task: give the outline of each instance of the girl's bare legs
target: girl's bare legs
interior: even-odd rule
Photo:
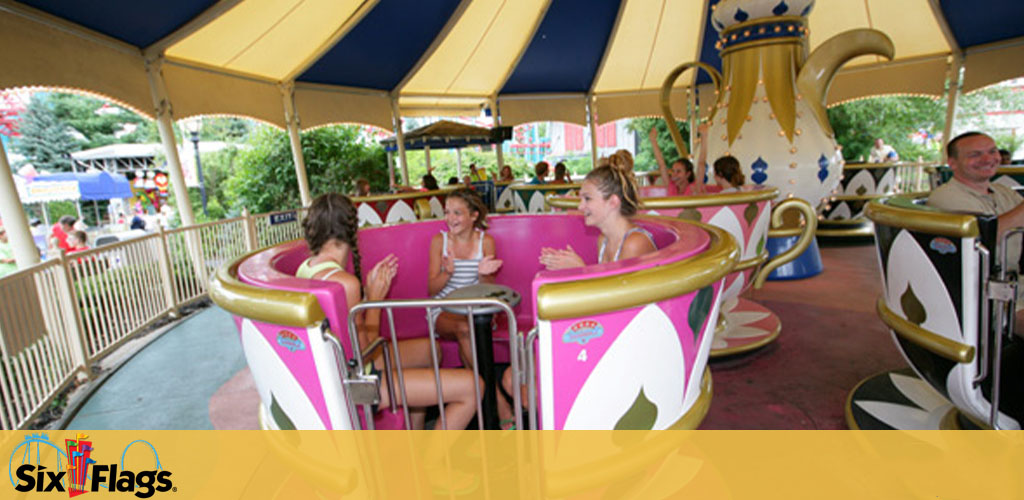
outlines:
[[[474,376],[472,371],[464,369],[441,369],[440,374],[442,389],[442,402],[438,401],[433,369],[411,368],[404,371],[406,393],[410,409],[427,407],[443,403],[447,425],[445,429],[461,430],[465,428],[476,412],[476,402],[474,384]],[[386,391],[381,391],[381,406],[390,405]],[[484,381],[480,380],[481,388]]]
[[[425,338],[404,339],[397,342],[403,369],[416,368],[431,368],[432,362],[429,339]],[[425,422],[426,409],[422,407],[414,407],[410,405],[410,417],[412,429],[417,430],[423,430]],[[383,357],[378,357],[375,363],[380,371],[384,370]],[[438,345],[437,352],[439,365],[442,360],[442,353]],[[394,387],[396,391],[401,390],[397,382]],[[397,380],[397,372],[394,380]]]
[[[439,336],[446,339],[458,341],[459,347],[459,353],[463,366],[472,369],[473,365],[472,345],[471,341],[468,320],[466,316],[454,314],[447,312],[442,312],[438,317],[435,323],[435,328]]]

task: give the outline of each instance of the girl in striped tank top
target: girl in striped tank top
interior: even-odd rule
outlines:
[[[474,284],[493,282],[493,275],[501,268],[502,261],[495,258],[495,243],[493,237],[485,233],[487,208],[477,193],[469,189],[459,189],[448,194],[445,203],[445,220],[449,229],[434,236],[431,240],[428,291],[433,298],[444,298],[456,289]],[[428,320],[435,324],[435,329],[441,337],[457,340],[464,367],[472,367],[472,354],[468,320],[466,316],[444,312],[439,309],[428,309]]]

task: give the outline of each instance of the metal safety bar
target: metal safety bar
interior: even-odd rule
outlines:
[[[365,414],[369,416],[367,420],[367,427],[373,431],[372,406],[380,403],[379,391],[381,382],[376,374],[363,372],[361,361],[367,359],[378,349],[382,349],[384,357],[385,370],[390,372],[391,364],[390,356],[386,348],[387,340],[383,338],[375,339],[358,357],[359,363],[354,359],[349,361],[346,366],[344,352],[337,337],[333,334],[325,320],[321,328],[321,334],[324,340],[331,344],[334,350],[338,372],[342,375],[347,397],[345,398],[354,427],[359,428],[355,405],[363,405]],[[394,391],[389,378],[387,388],[392,407],[394,409]]]
[[[469,323],[472,348],[475,396],[478,427],[483,430],[479,364],[476,358],[476,345],[473,307],[496,307],[508,317],[510,361],[514,381],[519,381],[521,376],[520,345],[521,336],[518,332],[518,326],[512,307],[503,301],[495,298],[475,298],[473,299],[402,299],[364,302],[357,305],[349,311],[348,325],[350,340],[354,349],[359,349],[359,340],[355,320],[360,312],[373,309],[381,309],[385,311],[388,319],[391,335],[390,341],[394,354],[404,419],[406,427],[412,429],[401,359],[393,312],[394,309],[406,309],[421,308],[425,310],[446,307],[462,307],[468,309],[466,318]],[[437,334],[432,322],[428,322],[428,333],[430,342],[432,366],[437,394],[441,428],[447,428],[447,423],[437,347]],[[514,412],[517,429],[522,429],[522,407],[521,394],[518,390],[513,393]],[[356,373],[363,373],[364,357],[358,357],[354,360]],[[367,424],[372,430],[372,414],[367,411]],[[387,386],[391,387],[391,369],[384,373],[389,381]],[[353,420],[358,426],[351,400],[348,405],[353,413]],[[535,418],[532,414],[532,408],[536,405],[531,405],[531,423],[535,423]],[[393,394],[390,400],[394,409],[394,399]]]

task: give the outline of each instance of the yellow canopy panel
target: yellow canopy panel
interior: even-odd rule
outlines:
[[[365,10],[377,2],[362,0],[247,0],[239,4],[187,37],[171,46],[166,52],[169,57],[202,65],[277,80],[283,80],[301,71],[350,28]]]
[[[664,78],[677,64],[699,59],[699,35],[702,31],[704,18],[702,14],[703,0],[628,0],[625,4],[593,90],[596,94],[630,90],[659,88]],[[681,81],[684,85],[689,82]]]
[[[426,54],[426,58],[401,89],[403,94],[413,94],[491,96],[499,90],[532,37],[537,25],[546,11],[548,0],[475,0],[468,5],[463,13],[448,31],[441,34],[443,38],[432,53]]]

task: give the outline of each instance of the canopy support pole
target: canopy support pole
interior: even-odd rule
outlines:
[[[294,104],[294,81],[279,85],[282,95],[286,122],[299,189],[302,206],[307,208],[312,203],[305,163],[301,147],[300,134],[300,119]]]
[[[389,186],[394,189],[395,185],[395,169],[393,153],[390,151],[385,152],[387,156],[387,160],[389,179]]]
[[[499,175],[504,165],[503,150],[503,140],[494,144],[497,167]],[[500,116],[496,98],[492,98],[491,103],[492,123],[494,128],[500,127]]]
[[[963,59],[961,55],[955,53],[947,80],[947,105],[945,122],[943,134],[943,143],[948,143],[952,138],[952,133],[956,112],[957,102],[962,88]]]
[[[397,98],[393,98],[391,102],[394,133],[395,133],[399,164],[401,168],[402,184],[406,186],[410,186],[408,170],[408,166],[404,141],[404,132],[402,128],[402,123]]]
[[[596,115],[593,95],[587,95],[586,108],[587,118],[590,135],[591,148],[592,168],[596,168],[598,161],[598,147],[596,134],[597,132]]]
[[[456,148],[457,171],[457,175],[461,180],[462,174],[462,161],[461,148]]]
[[[35,245],[21,201],[18,195],[14,178],[8,160],[5,149],[0,144],[0,216],[12,247],[16,264],[19,269],[23,269],[39,262],[39,252]]]
[[[432,174],[431,159],[431,154],[429,146],[424,146],[424,153],[425,163],[427,174]]]
[[[162,74],[162,66],[165,58],[161,55],[154,58],[146,60],[145,64],[154,106],[154,114],[159,133],[166,157],[168,169],[180,219],[184,226],[194,225],[195,221],[178,153],[172,120],[172,107]]]

